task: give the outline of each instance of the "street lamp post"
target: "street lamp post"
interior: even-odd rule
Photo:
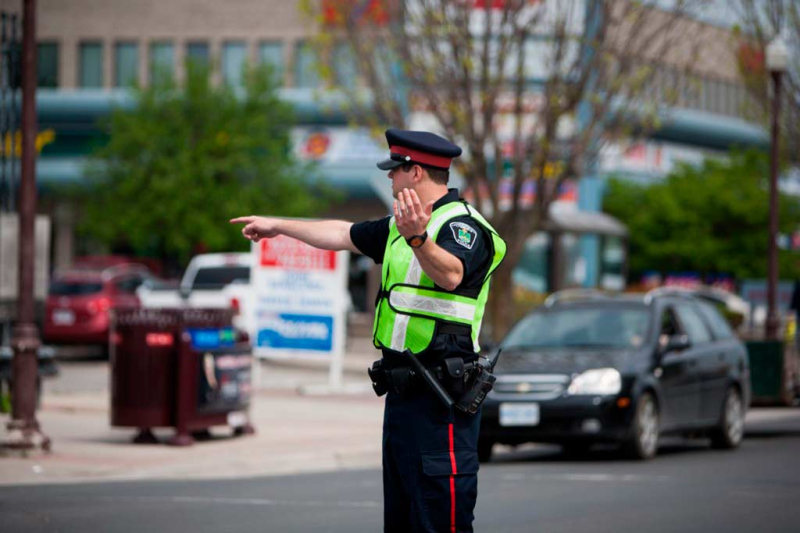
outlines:
[[[36,409],[39,335],[34,320],[34,227],[36,211],[35,153],[36,123],[35,96],[37,74],[35,24],[36,0],[23,0],[22,89],[22,158],[19,197],[19,275],[17,301],[17,320],[12,339],[14,353],[12,363],[13,388],[12,403],[12,418],[8,425],[9,434],[3,446],[12,449],[50,448],[50,439],[41,432],[35,414]]]
[[[778,272],[777,255],[778,211],[778,192],[777,187],[779,152],[779,125],[781,94],[781,77],[788,67],[788,49],[782,38],[778,36],[768,46],[766,50],[766,65],[772,77],[774,88],[772,100],[771,147],[769,205],[768,280],[767,302],[768,306],[766,325],[766,339],[776,339],[777,335],[779,322],[776,310],[776,291]]]

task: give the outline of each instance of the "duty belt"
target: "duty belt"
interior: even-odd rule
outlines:
[[[449,410],[454,407],[468,414],[476,414],[487,395],[492,389],[496,379],[491,373],[500,354],[499,349],[492,359],[486,359],[485,365],[478,362],[465,363],[463,359],[457,357],[445,359],[439,368],[425,368],[413,353],[407,350],[405,354],[414,367],[403,366],[391,369],[385,368],[383,359],[375,362],[368,372],[373,384],[373,388],[378,396],[385,394],[391,389],[402,395],[419,383],[425,383]]]
[[[381,396],[390,390],[403,394],[422,388],[425,382],[419,371],[411,366],[400,366],[389,369],[383,359],[374,362],[372,368],[367,370],[377,395]],[[445,358],[440,365],[428,367],[428,371],[450,394],[457,395],[463,393],[469,381],[470,377],[477,367],[477,362],[465,362],[462,357]]]

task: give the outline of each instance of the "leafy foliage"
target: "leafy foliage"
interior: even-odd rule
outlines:
[[[301,216],[317,213],[331,196],[312,179],[312,169],[301,165],[292,157],[290,144],[291,108],[278,98],[269,69],[254,69],[244,73],[244,86],[238,90],[226,85],[213,85],[208,68],[189,64],[184,82],[179,86],[167,77],[160,77],[150,88],[136,89],[136,105],[132,110],[119,109],[114,111],[108,123],[110,138],[93,156],[91,170],[92,192],[86,205],[82,229],[85,234],[109,245],[127,247],[140,254],[154,254],[183,263],[194,253],[202,251],[228,251],[247,248],[248,244],[228,222],[232,216],[262,213],[283,216]]]
[[[604,201],[604,210],[626,223],[630,232],[630,273],[634,278],[648,271],[670,272],[693,271],[703,275],[726,274],[739,279],[766,277],[767,259],[769,200],[768,179],[768,160],[764,154],[752,151],[734,154],[729,161],[708,160],[701,166],[682,166],[658,183],[646,186],[617,179],[611,180]],[[780,232],[792,232],[800,227],[800,204],[795,198],[783,196],[780,200]],[[779,263],[781,276],[794,277],[800,275],[796,252],[779,251]]]

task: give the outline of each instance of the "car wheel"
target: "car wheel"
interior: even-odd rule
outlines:
[[[477,447],[478,457],[480,463],[488,463],[491,459],[494,442],[490,440],[486,439],[481,439],[479,438]]]
[[[639,460],[645,460],[653,458],[657,454],[659,435],[660,417],[656,401],[651,393],[645,392],[639,399],[636,405],[636,410],[630,428],[630,433],[627,441],[624,446],[624,450],[627,456]]]
[[[733,449],[739,446],[743,438],[745,412],[740,394],[737,388],[733,387],[729,387],[726,393],[722,408],[718,427],[712,432],[711,439],[712,447],[720,449]]]

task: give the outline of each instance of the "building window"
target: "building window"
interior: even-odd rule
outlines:
[[[356,59],[351,47],[345,43],[337,43],[333,51],[333,64],[335,80],[336,84],[341,87],[352,88],[356,85],[357,71]]]
[[[247,50],[246,43],[239,41],[234,42],[227,42],[223,44],[222,51],[222,68],[223,80],[228,84],[232,86],[241,86],[247,58]]]
[[[259,60],[261,64],[270,66],[273,73],[273,77],[279,85],[283,84],[285,68],[284,59],[284,50],[282,42],[264,42],[259,44]]]
[[[38,72],[37,79],[37,87],[55,88],[58,87],[58,58],[59,54],[58,43],[49,42],[51,43],[38,43],[38,49],[37,68]]]
[[[139,52],[137,43],[127,42],[115,44],[115,68],[114,87],[123,87],[135,84],[138,80]]]
[[[526,240],[522,257],[513,273],[513,279],[515,283],[528,289],[528,290],[543,293],[548,291],[550,272],[550,262],[552,243],[553,238],[546,232],[537,232]]]
[[[81,88],[98,88],[103,86],[103,48],[102,43],[96,42],[84,42],[80,43],[79,60],[79,84]]]
[[[608,236],[602,236],[601,242],[600,283],[601,288],[608,290],[623,290],[625,285],[625,243],[620,237]]]
[[[187,43],[186,51],[186,61],[195,65],[204,67],[208,67],[210,60],[210,51],[208,42],[194,41]]]
[[[150,44],[150,82],[153,83],[174,79],[174,44],[167,42],[155,42]]]
[[[317,70],[317,56],[316,51],[310,43],[302,41],[296,44],[294,56],[294,86],[306,88],[311,87],[311,88],[319,86],[319,74]]]

